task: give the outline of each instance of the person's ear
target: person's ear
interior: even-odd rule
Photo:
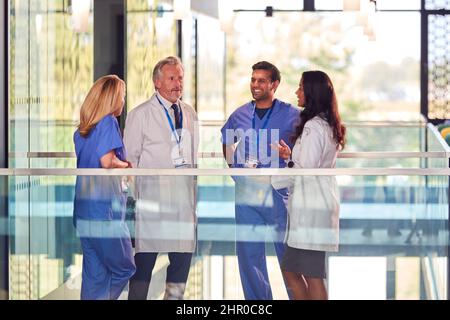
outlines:
[[[160,87],[161,89],[161,80],[159,79],[155,79],[154,84],[155,87],[158,91]]]
[[[277,80],[273,82],[272,83],[272,88],[274,91],[274,92],[276,91],[278,87],[280,82]]]

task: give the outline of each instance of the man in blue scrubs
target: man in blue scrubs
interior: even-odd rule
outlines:
[[[299,118],[300,109],[273,97],[281,79],[280,72],[274,65],[266,61],[261,61],[252,66],[253,70],[250,85],[253,100],[243,105],[233,112],[221,130],[224,155],[230,167],[237,168],[280,168],[285,167],[285,161],[279,158],[278,151],[272,150],[271,143],[278,143],[281,139],[290,144],[290,137],[294,132],[296,122]],[[279,263],[284,253],[284,235],[286,230],[287,212],[284,200],[287,195],[287,190],[274,190],[270,183],[270,177],[234,177],[235,187],[236,248],[243,291],[246,299],[255,300],[269,300],[273,298],[268,276],[266,261],[265,243],[270,241],[274,244]]]

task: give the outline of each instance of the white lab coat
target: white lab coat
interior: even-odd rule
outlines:
[[[194,252],[196,243],[196,178],[189,176],[147,177],[136,177],[136,183],[135,196],[137,200],[136,206],[135,245],[136,253],[143,252]],[[178,153],[178,146],[162,105],[158,101],[155,93],[150,99],[134,109],[127,116],[124,137],[124,142],[127,154],[127,158],[132,164],[134,168],[175,168],[172,158]],[[181,143],[182,153],[190,167],[194,167],[197,163],[198,137],[198,118],[193,108],[181,101],[179,102],[183,115],[183,129]],[[173,122],[174,116],[169,104],[159,96],[163,103],[165,103]]]
[[[335,176],[273,176],[272,185],[277,189],[289,187],[288,216],[288,231],[286,235],[286,242],[291,247],[311,250],[328,251],[337,251],[339,242],[339,191]],[[338,150],[333,137],[333,133],[328,123],[319,117],[315,117],[306,123],[302,136],[297,139],[292,151],[292,159],[295,168],[335,168]]]

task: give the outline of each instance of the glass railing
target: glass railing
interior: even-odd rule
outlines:
[[[443,151],[443,149],[432,149],[427,150],[426,142],[427,138],[434,143],[439,143],[432,132],[428,133],[429,129],[424,121],[386,122],[378,122],[368,121],[366,122],[352,122],[346,123],[347,129],[347,138],[346,152],[413,152],[436,151]],[[222,122],[214,122],[210,121],[201,123],[200,130],[200,150],[221,152],[221,139],[220,130],[223,124]]]
[[[450,149],[434,126],[418,120],[419,121],[395,122],[351,122],[347,124],[348,131],[346,148],[339,156],[337,167],[347,168],[354,167],[396,167],[400,168],[419,167],[434,167],[438,168],[449,166],[445,159],[446,153],[450,153]],[[224,168],[220,131],[223,122],[202,122],[200,126],[200,142],[199,165],[204,168]],[[10,163],[21,163],[21,165],[13,166],[19,168],[23,167],[40,168],[66,168],[75,167],[75,152],[31,152],[15,152],[10,154]]]
[[[262,228],[249,224],[236,224],[235,203],[265,208],[273,203],[268,176],[290,175],[294,181],[317,181],[335,178],[340,206],[340,230],[339,251],[327,255],[327,285],[331,299],[447,299],[448,265],[449,171],[448,167],[450,150],[432,125],[407,123],[395,126],[389,123],[368,123],[363,126],[359,124],[348,124],[349,132],[347,147],[339,156],[336,169],[282,170],[227,169],[221,153],[219,126],[203,126],[198,169],[170,170],[133,169],[121,170],[75,170],[74,153],[18,153],[10,155],[34,169],[0,169],[0,178],[5,190],[1,196],[8,202],[8,217],[3,217],[0,230],[8,238],[9,254],[9,299],[80,299],[82,254],[79,236],[73,225],[73,205],[76,177],[89,176],[99,178],[117,179],[124,176],[134,176],[135,180],[150,179],[149,189],[161,196],[165,193],[171,197],[170,203],[177,203],[176,188],[170,186],[170,180],[196,177],[196,184],[191,185],[196,194],[197,242],[186,291],[185,299],[243,299],[236,250],[236,240],[251,243],[261,240],[266,242],[268,274],[275,299],[288,299],[271,238],[275,235],[272,227]],[[161,254],[157,261],[149,291],[148,299],[161,299],[164,293],[166,268],[168,264],[167,255]],[[157,198],[137,200],[137,207],[148,208],[163,221],[165,207]],[[247,188],[236,190],[236,179],[247,180]],[[135,222],[130,218],[127,225],[132,232],[136,230]],[[313,228],[305,233],[312,234],[324,232]],[[170,232],[158,236],[170,241]],[[169,231],[178,225],[169,224]],[[127,299],[126,290],[120,298]],[[283,238],[278,231],[274,237]]]
[[[197,175],[197,242],[186,290],[185,299],[243,299],[236,254],[236,241],[247,243],[266,242],[268,268],[274,299],[288,299],[272,242],[274,238],[282,241],[284,229],[276,232],[273,226],[263,227],[247,223],[237,223],[235,217],[235,203],[245,206],[268,208],[273,204],[270,177],[280,176],[290,178],[298,190],[308,190],[316,195],[316,201],[301,207],[301,211],[317,211],[316,204],[328,202],[326,187],[335,180],[340,201],[340,222],[339,251],[328,253],[327,264],[329,299],[447,299],[448,220],[449,204],[448,198],[449,170],[432,168],[402,169],[382,169],[376,168],[354,169],[339,168],[335,169],[286,169],[282,170],[220,169],[151,170],[139,169],[121,170],[31,169],[1,170],[3,183],[9,185],[9,218],[7,232],[9,240],[10,255],[9,260],[10,299],[78,299],[80,293],[82,262],[80,242],[72,220],[76,176],[91,179],[101,190],[106,181],[119,180],[127,174],[134,176],[136,181],[149,180],[146,186],[156,197],[138,201],[137,206],[159,217],[154,222],[165,226],[160,232],[140,235],[150,240],[181,241],[177,236],[181,223],[166,217],[177,211],[179,197],[170,185],[179,185]],[[160,299],[164,293],[167,256],[161,255],[156,264],[148,298]],[[299,232],[313,238],[318,234],[328,234],[329,229],[310,227]],[[130,231],[135,230],[135,223],[130,220],[128,224]],[[157,201],[164,198],[163,203],[171,205],[166,208]],[[237,193],[234,179],[241,182]]]

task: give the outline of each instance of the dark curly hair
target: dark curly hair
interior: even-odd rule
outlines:
[[[338,110],[338,105],[336,96],[333,85],[327,74],[321,71],[307,71],[302,74],[301,83],[303,89],[305,102],[304,109],[300,115],[300,121],[292,138],[293,143],[299,137],[301,136],[306,122],[317,116],[318,116],[327,122],[332,129],[335,142],[343,149],[345,145],[345,141],[346,127],[342,124]]]

